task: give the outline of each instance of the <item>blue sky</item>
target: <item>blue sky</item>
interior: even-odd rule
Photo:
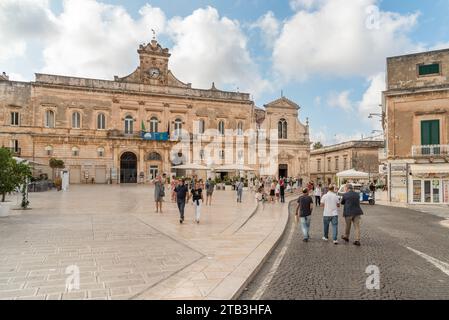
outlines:
[[[169,67],[180,80],[192,83],[194,87],[207,88],[213,80],[221,89],[247,91],[253,95],[258,107],[280,97],[280,92],[301,106],[300,121],[309,118],[313,140],[328,144],[370,135],[373,129],[379,129],[379,122],[367,119],[369,112],[379,112],[380,94],[384,87],[385,57],[445,47],[449,47],[449,0],[426,1],[422,0],[231,0],[224,1],[144,0],[125,1],[113,0],[1,0],[0,5],[0,40],[8,49],[0,52],[0,71],[4,71],[17,80],[33,80],[35,72],[41,72],[112,79],[113,75],[127,75],[137,66],[136,45],[150,40],[152,27],[158,30],[158,40],[173,52]]]

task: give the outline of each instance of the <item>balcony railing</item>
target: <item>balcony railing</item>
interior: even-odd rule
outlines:
[[[423,145],[419,146],[413,146],[412,149],[412,156],[415,157],[440,157],[449,156],[449,145]]]

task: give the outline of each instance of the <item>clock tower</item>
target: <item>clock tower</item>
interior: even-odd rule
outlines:
[[[140,60],[140,65],[139,69],[140,73],[140,81],[145,84],[158,85],[167,85],[168,67],[168,63],[170,55],[168,48],[162,48],[160,44],[153,38],[150,43],[145,45],[143,44],[139,46],[138,52]]]
[[[173,86],[183,88],[191,88],[191,84],[182,82],[175,77],[168,68],[169,59],[171,55],[168,48],[162,48],[154,36],[150,43],[140,45],[137,51],[139,55],[140,62],[138,67],[130,74],[124,77],[114,76],[114,81],[121,82],[140,84],[160,86]]]

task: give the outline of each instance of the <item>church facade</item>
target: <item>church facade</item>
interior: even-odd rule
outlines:
[[[96,183],[124,183],[147,182],[157,174],[180,175],[175,169],[176,165],[194,162],[208,167],[212,173],[219,165],[237,163],[253,170],[255,175],[289,176],[305,180],[309,178],[309,161],[310,151],[309,126],[298,121],[300,106],[284,97],[258,108],[250,98],[250,94],[218,90],[213,83],[209,90],[191,88],[192,84],[180,82],[168,68],[170,53],[154,39],[150,43],[139,45],[139,66],[130,75],[109,80],[92,79],[46,74],[36,74],[35,81],[29,82],[10,81],[4,73],[0,78],[0,146],[8,147],[19,157],[47,165],[50,158],[62,159],[70,173],[70,183],[90,183],[93,178]],[[277,149],[275,169],[270,172],[262,170],[263,164],[260,157],[251,161],[255,141],[260,144],[260,132],[277,132]],[[214,148],[218,156],[212,162],[202,146],[196,147],[197,136],[201,135],[203,141],[213,141],[212,132],[224,137],[230,131],[234,137],[230,139],[215,140]],[[174,152],[185,139],[191,148]],[[241,151],[236,148],[238,136],[245,136]],[[269,147],[272,142],[267,134],[266,141],[260,145]],[[256,133],[256,140],[248,139],[249,133]],[[230,148],[235,151],[230,152],[224,151]]]

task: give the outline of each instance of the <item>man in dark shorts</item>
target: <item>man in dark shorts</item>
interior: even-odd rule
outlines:
[[[313,206],[313,200],[311,196],[309,196],[309,192],[308,188],[303,189],[303,194],[299,197],[297,201],[298,205],[296,211],[296,216],[300,218],[301,227],[304,237],[303,241],[308,242],[310,237],[309,232],[310,227],[312,210]]]
[[[190,200],[189,199],[189,191],[184,179],[182,179],[179,184],[175,187],[174,191],[176,194],[176,199],[180,215],[180,223],[182,224],[184,220],[184,212],[186,201]]]

